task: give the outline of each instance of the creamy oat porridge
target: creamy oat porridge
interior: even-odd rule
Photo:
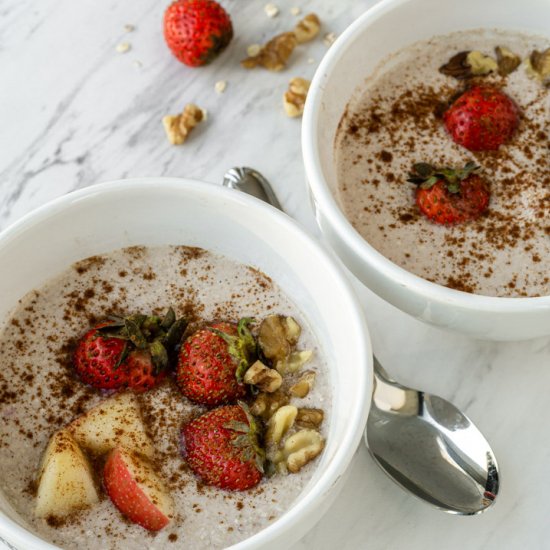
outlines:
[[[286,438],[305,428],[318,430],[323,438],[327,433],[331,403],[327,371],[322,361],[322,352],[305,320],[272,280],[254,269],[200,249],[180,247],[135,247],[84,260],[71,267],[43,287],[26,295],[2,328],[0,334],[0,354],[3,366],[0,376],[0,467],[3,473],[0,487],[13,506],[40,536],[64,548],[172,548],[183,544],[187,548],[221,548],[245,539],[268,525],[286,511],[308,482],[315,468],[314,460],[295,473],[283,474],[284,465],[273,460],[274,477],[264,476],[258,485],[246,491],[227,491],[201,483],[181,458],[181,426],[208,410],[182,396],[173,376],[168,375],[155,389],[130,396],[138,403],[146,437],[152,444],[152,463],[174,502],[173,520],[155,534],[124,518],[101,488],[102,456],[91,457],[99,500],[96,504],[66,517],[35,517],[38,464],[52,434],[79,418],[96,405],[113,399],[112,392],[100,391],[82,383],[73,370],[73,356],[77,338],[107,315],[126,315],[139,311],[151,312],[161,316],[169,305],[189,322],[184,338],[206,321],[253,317],[252,332],[258,334],[260,321],[276,313],[282,319],[294,318],[302,328],[295,356],[313,350],[313,356],[299,373],[285,374],[278,394],[297,409],[298,415]],[[262,415],[269,428],[269,415],[258,406],[258,397],[266,397],[267,390],[257,389],[245,399],[253,412]],[[310,391],[290,391],[304,376],[304,371],[310,374]],[[321,409],[325,414],[325,420],[306,418],[302,414]]]
[[[490,296],[538,296],[550,294],[550,227],[548,220],[550,205],[550,135],[547,127],[550,117],[550,88],[538,79],[529,77],[525,62],[535,50],[543,52],[550,44],[547,38],[508,31],[476,30],[450,34],[414,44],[383,61],[351,100],[342,118],[335,143],[338,181],[338,199],[344,212],[358,232],[373,246],[393,262],[426,279],[452,288]],[[467,223],[443,226],[435,224],[420,213],[414,200],[415,186],[407,181],[413,165],[421,162],[441,167],[462,167],[468,162],[474,162],[491,191],[488,210],[476,220]],[[494,86],[507,94],[519,108],[519,125],[511,140],[494,151],[472,152],[452,141],[442,122],[442,114],[462,91],[477,84]],[[487,75],[464,79],[457,79],[438,70],[460,51],[478,51],[495,58],[496,46],[504,47],[521,58],[521,64],[506,76],[499,75],[496,69]]]

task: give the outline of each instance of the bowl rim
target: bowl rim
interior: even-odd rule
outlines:
[[[48,219],[76,204],[131,191],[135,193],[141,192],[152,194],[163,192],[182,195],[193,193],[214,201],[233,202],[241,208],[263,210],[264,217],[294,233],[295,240],[300,240],[305,248],[323,265],[324,271],[331,280],[347,311],[349,336],[351,342],[355,342],[359,363],[355,373],[354,402],[358,404],[350,418],[349,427],[319,479],[300,500],[274,522],[250,537],[229,547],[236,550],[259,548],[288,533],[298,525],[310,506],[321,502],[347,470],[362,439],[370,404],[372,389],[372,347],[365,317],[351,284],[342,268],[320,243],[311,236],[294,220],[284,213],[258,199],[222,186],[193,179],[172,177],[141,177],[109,181],[92,185],[60,196],[29,212],[0,232],[0,255],[5,245],[27,231],[32,230]],[[23,527],[0,511],[0,534],[16,544],[23,544],[25,548],[36,548],[41,550],[58,548]]]
[[[513,313],[528,312],[538,309],[547,309],[550,305],[550,295],[531,297],[507,297],[480,295],[449,288],[427,280],[401,267],[387,258],[366,241],[353,226],[344,215],[331,192],[322,170],[317,142],[319,131],[319,115],[321,111],[326,84],[332,71],[355,40],[381,17],[405,4],[415,0],[382,0],[367,10],[345,29],[332,45],[321,61],[312,80],[303,115],[301,139],[304,164],[307,180],[313,196],[316,210],[326,218],[337,234],[351,249],[354,255],[393,283],[427,299],[458,308],[487,312]]]

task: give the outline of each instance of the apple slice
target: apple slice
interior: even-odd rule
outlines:
[[[92,454],[97,456],[106,453],[119,444],[129,449],[148,457],[152,457],[154,453],[154,448],[150,439],[147,435],[141,416],[138,402],[135,395],[127,392],[113,396],[100,403],[69,424],[68,429],[80,446]]]
[[[39,517],[63,517],[80,509],[86,508],[96,504],[99,500],[90,464],[76,442],[66,429],[57,432],[52,436],[43,456],[39,472],[35,515]]]
[[[104,487],[112,502],[124,516],[148,530],[157,531],[168,525],[174,514],[174,503],[163,482],[147,459],[121,447],[115,447],[108,456],[104,469]]]

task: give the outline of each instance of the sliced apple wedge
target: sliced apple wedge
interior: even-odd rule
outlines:
[[[80,446],[93,455],[100,455],[108,452],[119,444],[129,449],[148,457],[152,457],[154,453],[154,448],[150,439],[147,435],[141,416],[138,402],[135,395],[131,393],[122,393],[111,397],[100,403],[69,424],[68,429]]]
[[[108,456],[104,469],[104,487],[112,502],[124,516],[148,530],[157,531],[168,525],[174,514],[174,503],[163,482],[147,459],[121,447],[116,447]]]
[[[89,462],[76,442],[67,430],[63,429],[57,432],[52,436],[43,456],[39,473],[35,515],[39,517],[64,517],[73,512],[96,504],[100,500],[95,486],[91,467]]]

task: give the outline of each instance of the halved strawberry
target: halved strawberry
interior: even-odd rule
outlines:
[[[490,191],[484,179],[476,173],[479,168],[475,163],[469,162],[462,169],[436,168],[426,163],[416,163],[408,181],[417,185],[415,196],[416,202],[421,212],[429,219],[439,224],[447,225],[461,223],[476,219],[489,207]]]
[[[157,531],[168,525],[174,515],[174,503],[163,482],[147,459],[121,447],[117,447],[110,452],[104,467],[103,480],[106,492],[113,503],[125,517],[148,530]]]

